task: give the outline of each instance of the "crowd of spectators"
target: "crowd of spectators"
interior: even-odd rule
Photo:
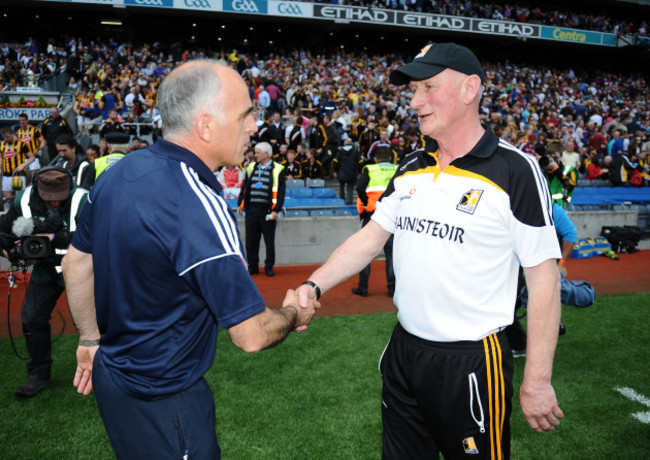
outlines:
[[[414,11],[455,16],[538,24],[620,34],[633,34],[644,36],[648,33],[647,17],[641,14],[638,18],[622,20],[610,17],[591,11],[587,13],[568,10],[555,10],[537,6],[477,2],[468,0],[313,0],[317,2]],[[16,46],[6,43],[0,45],[0,90],[10,90],[20,86],[37,86],[40,81],[58,73],[67,66],[71,67],[69,60],[73,60],[73,66],[97,55],[96,44],[92,41],[86,44],[81,39],[69,41],[67,44],[57,43],[51,38],[43,47],[30,38],[24,45]],[[114,47],[119,48],[115,57],[119,63],[131,53],[123,49],[126,45],[113,43]],[[156,51],[156,44],[140,49],[145,56]],[[158,74],[161,70],[145,68],[139,69],[146,77],[150,76],[150,70]],[[75,83],[79,78],[83,75],[75,75]],[[99,74],[101,69],[93,69]],[[100,67],[106,62],[100,62]]]
[[[228,58],[248,80],[254,96],[268,116],[260,130],[264,139],[275,146],[276,161],[286,160],[286,150],[295,151],[298,161],[304,161],[302,177],[321,177],[336,173],[337,159],[346,138],[351,137],[361,156],[361,163],[372,160],[372,149],[378,145],[391,146],[396,161],[428,141],[420,136],[415,115],[409,107],[410,88],[397,88],[388,84],[386,77],[402,61],[395,55],[369,56],[345,55],[327,56],[296,52],[287,56],[270,56],[266,59],[251,58],[234,52]],[[599,179],[608,179],[615,185],[643,185],[649,177],[647,157],[650,150],[650,126],[649,95],[647,82],[642,76],[611,74],[598,71],[577,73],[571,69],[519,65],[508,62],[495,63],[485,62],[486,80],[480,111],[483,119],[500,137],[538,157],[553,156],[556,163],[564,168],[570,164],[578,171],[577,178],[596,179],[593,164],[608,166],[597,173]],[[303,143],[293,147],[291,137],[295,126],[300,126]],[[272,87],[275,97],[259,96]],[[314,160],[321,165],[313,168]]]
[[[10,91],[20,86],[26,87],[39,85],[43,80],[60,73],[65,67],[69,52],[62,44],[56,45],[54,40],[50,39],[45,46],[30,38],[27,42],[19,45],[4,43],[0,45],[0,91]]]
[[[238,70],[250,85],[251,97],[259,105],[259,139],[272,143],[276,161],[286,161],[289,151],[301,166],[298,178],[332,177],[337,172],[339,151],[349,136],[363,161],[372,161],[372,150],[382,144],[394,150],[394,162],[428,142],[418,132],[417,118],[409,106],[410,88],[389,86],[387,75],[407,58],[393,54],[375,55],[348,53],[321,55],[304,50],[265,55],[197,49],[183,49],[179,46],[165,47],[158,43],[140,44],[94,41],[74,38],[61,45],[50,41],[44,54],[32,42],[5,56],[2,76],[6,80],[16,62],[29,62],[24,56],[55,62],[70,75],[69,87],[75,94],[74,110],[77,116],[77,129],[91,128],[102,136],[109,131],[129,131],[129,123],[138,122],[150,124],[158,119],[156,111],[156,89],[162,80],[177,63],[204,57],[222,58]],[[480,111],[483,119],[502,139],[540,156],[557,155],[557,161],[568,148],[582,177],[612,178],[614,184],[627,183],[637,169],[645,182],[648,178],[647,155],[650,148],[649,95],[647,82],[642,76],[605,73],[599,70],[583,71],[484,60],[486,80]],[[589,164],[601,165],[602,170],[589,172]],[[624,174],[613,173],[613,168],[620,166]]]
[[[419,12],[484,19],[508,21],[537,24],[558,27],[562,27],[618,34],[636,34],[644,37],[647,32],[647,18],[643,17],[633,20],[619,20],[595,13],[593,6],[589,13],[573,11],[566,9],[560,11],[538,6],[489,3],[465,0],[321,0],[313,0],[317,3],[337,4]]]

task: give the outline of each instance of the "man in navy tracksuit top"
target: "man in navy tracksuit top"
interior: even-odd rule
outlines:
[[[96,181],[63,266],[70,309],[81,336],[77,352],[78,366],[74,382],[80,393],[88,394],[94,387],[98,407],[117,458],[220,458],[220,451],[215,432],[215,410],[212,395],[203,375],[214,362],[218,326],[226,329],[235,345],[250,353],[280,343],[292,329],[304,330],[318,304],[309,309],[298,308],[294,292],[289,292],[281,309],[269,310],[247,271],[234,215],[230,212],[213,172],[220,166],[241,164],[251,134],[256,131],[253,107],[244,81],[231,69],[212,61],[196,60],[175,69],[161,84],[157,102],[163,119],[164,136],[156,144],[118,162]]]

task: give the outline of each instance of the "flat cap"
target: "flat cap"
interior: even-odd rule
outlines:
[[[117,132],[113,132],[107,133],[104,137],[109,144],[128,144],[130,141],[130,136],[128,133],[116,131]]]

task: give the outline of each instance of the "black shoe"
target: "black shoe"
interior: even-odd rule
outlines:
[[[273,270],[273,268],[265,268],[265,274],[270,277],[275,276],[275,274]]]
[[[368,294],[367,290],[365,290],[358,288],[352,288],[351,291],[354,295],[358,295],[363,297],[367,297],[368,295]]]
[[[27,382],[17,388],[14,393],[16,397],[25,398],[30,398],[35,396],[42,391],[46,390],[50,384],[49,380],[28,380]]]
[[[566,334],[566,328],[562,321],[560,321],[559,330],[559,335],[562,336],[562,335]]]
[[[259,267],[249,267],[248,270],[250,275],[260,274],[259,273]]]
[[[394,297],[394,290],[390,290],[389,288],[387,295],[387,296],[391,298]]]

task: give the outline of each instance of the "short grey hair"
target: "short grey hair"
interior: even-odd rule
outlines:
[[[157,94],[157,107],[160,112],[163,122],[162,126],[163,136],[172,137],[189,133],[197,112],[204,111],[220,116],[223,106],[222,84],[217,72],[219,66],[228,67],[222,61],[206,60],[194,60],[184,64],[175,69],[162,81]]]
[[[273,150],[271,145],[267,142],[259,142],[254,146],[254,150],[259,150],[269,155],[271,158],[273,154]]]
[[[131,147],[129,143],[124,144],[122,143],[115,144],[113,143],[108,143],[111,147],[111,152],[118,151],[124,152],[128,152],[130,148]]]

